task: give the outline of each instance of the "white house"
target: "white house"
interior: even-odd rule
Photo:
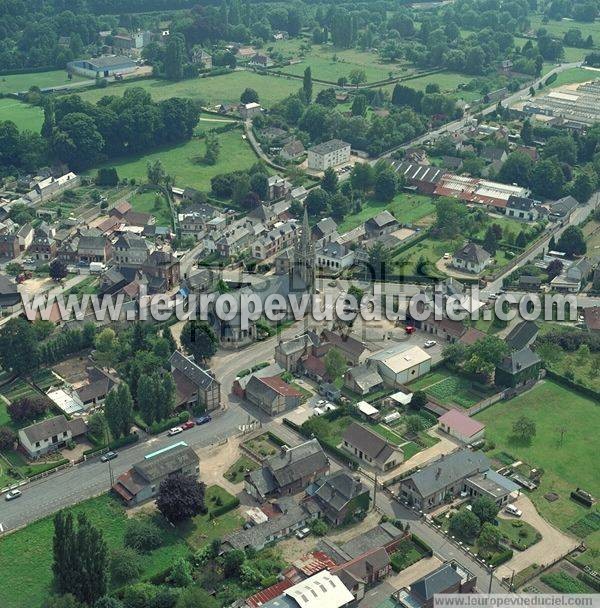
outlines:
[[[351,150],[351,144],[338,139],[334,139],[314,146],[308,150],[308,168],[314,170],[323,171],[330,167],[337,166],[349,162]]]
[[[452,265],[456,268],[470,273],[477,274],[481,273],[489,263],[491,259],[491,255],[484,249],[480,246],[474,243],[468,243],[453,254]]]
[[[398,387],[418,378],[431,370],[431,356],[418,346],[412,346],[409,344],[399,344],[370,355],[367,360],[368,366],[377,369],[385,384],[392,387]]]
[[[81,419],[74,419],[68,422],[64,415],[59,415],[31,425],[19,430],[18,434],[19,442],[22,447],[31,458],[37,458],[43,455],[57,450],[64,446],[74,438],[87,432],[87,428],[85,422]]]
[[[508,200],[505,210],[505,214],[509,217],[527,221],[536,221],[539,217],[538,203],[531,198],[511,195]]]
[[[323,245],[316,253],[316,264],[319,269],[328,270],[336,273],[352,266],[355,260],[355,252],[335,242],[330,242]]]

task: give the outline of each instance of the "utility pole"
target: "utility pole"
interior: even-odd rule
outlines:
[[[373,510],[377,509],[376,508],[376,500],[377,492],[378,476],[376,472],[375,474],[374,488],[373,495]]]
[[[490,565],[489,570],[490,577],[489,580],[488,594],[491,594],[492,589],[493,571],[494,569],[492,565]]]

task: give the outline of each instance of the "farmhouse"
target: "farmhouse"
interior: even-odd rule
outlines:
[[[534,200],[528,197],[520,197],[511,195],[508,200],[505,212],[508,217],[510,217],[527,221],[536,221],[539,216],[538,203]]]
[[[273,416],[298,406],[302,399],[302,394],[295,388],[291,385],[287,383],[278,376],[266,377],[259,377],[255,375],[250,380],[246,386],[245,391],[246,398],[252,403],[257,406],[268,414]]]
[[[28,426],[18,431],[18,437],[20,446],[30,458],[38,458],[48,453],[56,451],[63,447],[73,439],[86,433],[87,427],[84,421],[80,419],[75,419],[68,422],[64,415],[59,415]]]
[[[244,488],[247,493],[263,503],[269,497],[291,495],[300,492],[316,480],[329,472],[329,461],[322,448],[315,438],[292,448],[285,446],[281,447],[280,453],[268,459],[261,468],[251,472],[245,478]]]
[[[404,459],[403,450],[396,446],[365,426],[352,422],[343,435],[343,447],[361,461],[381,471],[387,471],[401,464]]]
[[[120,496],[127,506],[135,506],[156,496],[161,482],[169,476],[178,473],[196,478],[199,473],[199,459],[196,453],[183,441],[173,445],[163,448],[145,456],[143,460],[135,464],[127,471],[119,476],[112,488],[115,493]]]
[[[386,385],[395,388],[405,384],[420,377],[430,371],[431,365],[431,356],[418,346],[412,346],[408,344],[399,344],[373,354],[368,357],[368,366],[373,369],[377,370]]]
[[[458,439],[465,444],[472,443],[484,437],[485,425],[475,420],[457,409],[451,409],[438,419],[439,430],[440,430]]]
[[[315,146],[308,150],[308,168],[314,170],[323,171],[328,168],[340,165],[349,162],[350,158],[351,146],[349,143],[337,139],[333,139]]]
[[[290,161],[294,161],[300,158],[304,155],[305,151],[304,146],[300,140],[293,140],[283,146],[280,152],[281,157],[285,160]]]

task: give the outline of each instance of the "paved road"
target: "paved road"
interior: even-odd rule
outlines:
[[[0,522],[6,532],[53,513],[58,510],[104,492],[110,488],[109,465],[101,462],[97,457],[83,463],[22,487],[23,496],[9,503],[0,498]],[[165,433],[151,438],[146,441],[118,450],[119,456],[110,463],[115,477],[124,472],[150,452],[173,444],[179,441],[186,441],[191,447],[198,448],[207,447],[239,432],[239,425],[248,422],[248,413],[238,407],[229,409],[218,415],[208,424],[195,427],[175,437],[167,437]]]

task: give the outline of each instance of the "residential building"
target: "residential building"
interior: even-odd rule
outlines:
[[[126,472],[118,476],[116,483],[112,487],[113,491],[120,496],[127,506],[134,506],[153,498],[157,495],[161,482],[175,474],[180,474],[197,478],[199,474],[199,459],[196,453],[184,442],[182,441],[146,455],[143,460],[135,464]]]
[[[305,148],[303,144],[300,140],[293,140],[283,146],[279,154],[284,160],[289,161],[295,161],[301,158],[305,153]]]
[[[28,251],[31,256],[38,260],[45,260],[50,261],[56,257],[57,249],[57,244],[54,238],[54,229],[49,227],[46,223],[42,223],[35,231],[32,243]]]
[[[565,293],[577,293],[586,285],[592,272],[592,266],[587,258],[582,258],[573,263],[550,282],[550,286],[557,291]]]
[[[549,219],[561,219],[570,215],[570,214],[578,205],[577,199],[569,195],[552,202],[545,203],[544,207],[548,210]]]
[[[23,428],[18,431],[18,436],[20,448],[32,459],[36,459],[46,454],[57,451],[73,439],[86,433],[87,429],[85,422],[81,419],[76,419],[68,421],[64,415],[61,415],[46,419]]]
[[[17,235],[19,247],[20,251],[25,251],[29,248],[33,241],[35,231],[33,227],[29,222],[20,227],[16,234]]]
[[[540,277],[529,275],[522,275],[519,277],[518,288],[525,290],[533,290],[537,291],[541,288],[542,280]]]
[[[238,110],[241,117],[245,120],[250,120],[256,116],[262,114],[262,107],[259,103],[251,102],[252,103],[241,104],[238,106]]]
[[[349,249],[342,245],[335,242],[329,242],[316,250],[316,262],[317,268],[329,272],[333,274],[337,274],[346,269],[354,265],[355,259],[355,254],[354,250]]]
[[[383,547],[375,548],[336,567],[331,571],[338,575],[351,592],[353,597],[364,598],[364,588],[369,587],[384,580],[391,573],[391,562],[389,554]]]
[[[119,381],[117,377],[106,371],[95,366],[86,368],[87,379],[84,383],[75,387],[75,391],[82,405],[82,409],[85,410],[96,405],[102,404],[112,388],[117,385]]]
[[[176,388],[176,407],[186,407],[193,408],[198,405],[203,407],[206,411],[210,412],[219,408],[221,403],[221,385],[211,372],[203,369],[191,358],[176,350],[171,356],[169,361]]]
[[[368,363],[369,367],[377,369],[385,384],[393,388],[398,387],[418,378],[431,370],[431,356],[418,346],[412,346],[409,344],[399,344],[377,352],[368,357]]]
[[[324,329],[319,336],[320,341],[319,346],[323,349],[322,354],[325,354],[326,350],[333,347],[340,351],[344,356],[348,365],[355,366],[365,362],[369,356],[370,351],[364,343],[346,334],[340,334],[330,330]]]
[[[452,260],[452,266],[463,271],[475,274],[480,274],[491,261],[491,255],[484,249],[476,243],[468,243],[454,253]]]
[[[372,392],[378,391],[383,389],[383,380],[376,368],[373,368],[366,365],[360,365],[352,368],[347,371],[344,376],[344,386],[351,391],[359,395],[364,396]]]
[[[292,184],[284,178],[278,175],[268,176],[267,185],[268,185],[267,196],[267,200],[272,201],[284,198],[291,192]]]
[[[244,250],[248,248],[253,241],[255,236],[254,232],[247,227],[238,225],[238,226],[233,227],[215,242],[217,252],[221,257],[228,258],[243,252]]]
[[[375,239],[377,238],[393,232],[399,228],[399,224],[396,219],[389,211],[385,210],[365,222],[365,234],[367,239]]]
[[[203,69],[207,70],[212,69],[213,65],[213,60],[211,54],[205,50],[199,47],[195,47],[191,53],[191,59],[192,63],[198,65]]]
[[[252,245],[252,255],[255,259],[264,260],[269,258],[275,255],[281,251],[291,246],[295,241],[298,229],[296,221],[282,222],[265,234],[261,235]]]
[[[480,157],[489,162],[497,162],[504,163],[508,157],[507,152],[503,148],[491,147],[485,146],[482,151]]]
[[[21,252],[19,244],[19,240],[16,234],[12,233],[6,234],[0,234],[0,257],[11,259],[19,256]]]
[[[458,594],[475,593],[477,584],[477,577],[472,574],[465,568],[456,562],[447,562],[428,574],[412,583],[409,588],[402,589],[395,597],[403,608],[433,608],[435,595],[443,594]]]
[[[271,66],[273,63],[270,58],[266,55],[261,53],[257,53],[252,56],[248,62],[248,65],[254,67],[266,68]]]
[[[594,306],[590,307],[584,308],[583,312],[584,320],[585,325],[588,331],[592,332],[596,332],[600,331],[600,306]]]
[[[421,322],[421,326],[424,331],[438,337],[440,341],[453,343],[462,339],[467,330],[462,322],[444,317],[440,319],[436,319],[434,316],[430,316],[427,320]]]
[[[319,341],[318,337],[314,332],[310,331],[289,340],[284,341],[280,339],[279,343],[275,348],[275,360],[284,370],[292,372],[297,372],[300,367],[300,362],[312,352],[313,346],[317,345]]]
[[[278,376],[268,377],[261,377],[253,376],[246,386],[245,391],[246,398],[252,403],[257,406],[268,414],[274,416],[295,408],[301,403],[303,396],[295,387],[287,383]]]
[[[511,195],[508,200],[505,210],[505,214],[510,217],[527,221],[537,221],[539,215],[538,202],[528,197],[515,196]]]
[[[462,449],[442,457],[400,481],[399,496],[401,500],[422,511],[427,512],[442,504],[447,500],[456,497],[465,492],[471,496],[490,495],[487,486],[493,483],[494,500],[499,504],[505,504],[510,496],[516,489],[516,484],[492,470],[488,458],[481,452],[474,452],[466,449]],[[477,483],[481,481],[479,475],[486,473],[490,481],[486,484],[486,490],[477,487]],[[467,483],[470,478],[474,478],[475,482],[471,486]]]
[[[512,350],[519,350],[532,345],[535,341],[540,330],[534,321],[522,321],[516,324],[505,338],[505,341]]]
[[[530,382],[536,381],[539,377],[539,373],[542,365],[542,361],[538,355],[528,347],[525,347],[520,350],[513,352],[502,360],[495,370],[495,382],[496,386],[515,388]]]
[[[356,516],[369,510],[370,498],[369,489],[363,485],[359,477],[354,476],[342,470],[317,480],[314,484],[307,489],[307,493],[318,507],[322,517],[335,526],[343,525],[352,521]]]
[[[316,246],[319,245],[323,245],[337,239],[338,235],[338,227],[335,221],[331,217],[327,217],[320,220],[312,227],[311,233],[311,237]]]
[[[17,285],[11,278],[4,274],[0,274],[0,314],[3,315],[14,313],[20,309],[22,305],[21,298]]]
[[[245,478],[244,487],[245,491],[256,499],[263,502],[270,497],[292,495],[302,491],[319,478],[329,473],[329,460],[317,439],[312,439],[294,447],[282,446],[278,454],[267,459],[261,468],[251,472]]]
[[[350,162],[351,144],[338,139],[334,139],[314,146],[308,150],[308,169],[319,171],[324,171],[329,168],[344,164]]]
[[[450,409],[438,419],[438,429],[466,444],[472,443],[483,438],[485,430],[484,424],[470,417],[463,412],[456,409]]]
[[[359,460],[366,464],[383,472],[386,472],[401,464],[404,459],[403,450],[382,437],[382,436],[363,425],[352,422],[347,428],[343,436],[342,446]]]

